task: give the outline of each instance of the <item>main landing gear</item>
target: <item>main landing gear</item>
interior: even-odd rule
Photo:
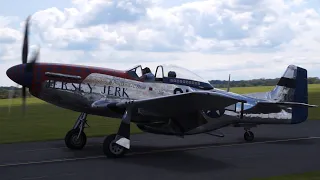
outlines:
[[[82,148],[86,145],[87,139],[86,135],[83,131],[85,127],[86,124],[87,126],[87,119],[86,121],[87,114],[82,112],[75,123],[74,128],[69,131],[68,132],[65,137],[65,142],[66,146],[70,149],[77,150],[84,149]]]
[[[124,114],[117,134],[112,134],[108,136],[104,139],[103,146],[103,151],[106,156],[110,158],[118,158],[124,156],[126,152],[130,149],[130,131],[131,113],[131,109],[127,109]]]
[[[130,149],[130,128],[131,114],[131,110],[127,109],[124,114],[118,131],[117,134],[112,134],[108,136],[104,139],[103,146],[103,151],[106,156],[110,158],[118,158],[124,156],[126,152]],[[78,150],[82,149],[86,145],[87,139],[86,135],[83,131],[87,122],[86,118],[88,114],[84,113],[81,113],[76,122],[73,128],[66,134],[65,139],[65,143],[68,148],[74,150]]]
[[[117,134],[112,134],[108,136],[104,139],[103,146],[103,150],[104,154],[108,157],[114,158],[118,158],[124,156],[127,151],[127,149],[122,146],[117,144],[116,141]]]

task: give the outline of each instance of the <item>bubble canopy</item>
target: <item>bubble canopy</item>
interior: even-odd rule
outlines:
[[[167,83],[184,85],[189,86],[200,89],[204,89],[208,90],[209,89],[213,89],[213,86],[206,80],[195,73],[185,68],[179,66],[173,65],[160,65],[156,67],[157,68],[153,72],[156,78],[156,82],[160,82]],[[142,67],[143,66],[139,65],[127,71],[130,74],[135,76],[136,77],[140,77],[142,74]]]
[[[200,82],[206,82],[206,80],[201,77],[193,72],[189,70],[179,66],[173,65],[160,65],[158,67],[158,71],[162,69],[159,69],[159,67],[161,67],[163,68],[163,75],[162,72],[158,72],[157,71],[156,77],[168,77],[170,71],[176,73],[176,78],[183,79],[192,80]]]

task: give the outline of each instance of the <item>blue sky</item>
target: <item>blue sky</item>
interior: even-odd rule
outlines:
[[[320,2],[315,0],[227,0],[204,1],[180,0],[171,1],[157,0],[120,0],[116,1],[100,0],[49,0],[45,1],[33,0],[18,0],[16,1],[2,1],[0,7],[0,74],[1,85],[15,85],[12,81],[6,77],[5,72],[10,66],[21,63],[22,24],[27,15],[32,14],[31,41],[31,49],[37,45],[41,45],[40,62],[70,63],[120,69],[127,69],[139,64],[153,68],[160,64],[173,64],[190,69],[206,79],[227,79],[230,72],[233,79],[271,78],[280,77],[290,63],[307,68],[310,76],[320,76],[320,53],[319,49],[320,45]]]

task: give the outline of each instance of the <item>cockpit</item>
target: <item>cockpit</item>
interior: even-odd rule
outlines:
[[[161,65],[157,66],[154,74],[155,78],[155,83],[162,83],[175,84],[184,85],[200,89],[207,90],[213,89],[213,87],[210,83],[191,71],[181,67],[173,65]],[[143,73],[143,69],[141,65],[139,65],[127,71],[128,75],[137,80],[141,80],[140,77],[142,77]]]

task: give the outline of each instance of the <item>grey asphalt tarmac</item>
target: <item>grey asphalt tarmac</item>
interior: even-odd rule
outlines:
[[[101,144],[104,138],[89,138],[86,148],[81,151],[72,151],[66,148],[63,141],[58,141],[27,143],[5,144],[0,145],[0,180],[15,179],[50,179],[54,180],[87,179],[95,180],[126,179],[152,180],[181,179],[219,179],[236,180],[304,172],[316,170],[320,170],[320,121],[310,121],[297,125],[265,125],[251,129],[255,134],[255,142],[247,143],[243,140],[244,128],[235,128],[229,127],[221,130],[225,135],[224,139],[204,134],[182,138],[148,134],[132,135],[132,151],[123,159],[108,159],[102,154]]]

